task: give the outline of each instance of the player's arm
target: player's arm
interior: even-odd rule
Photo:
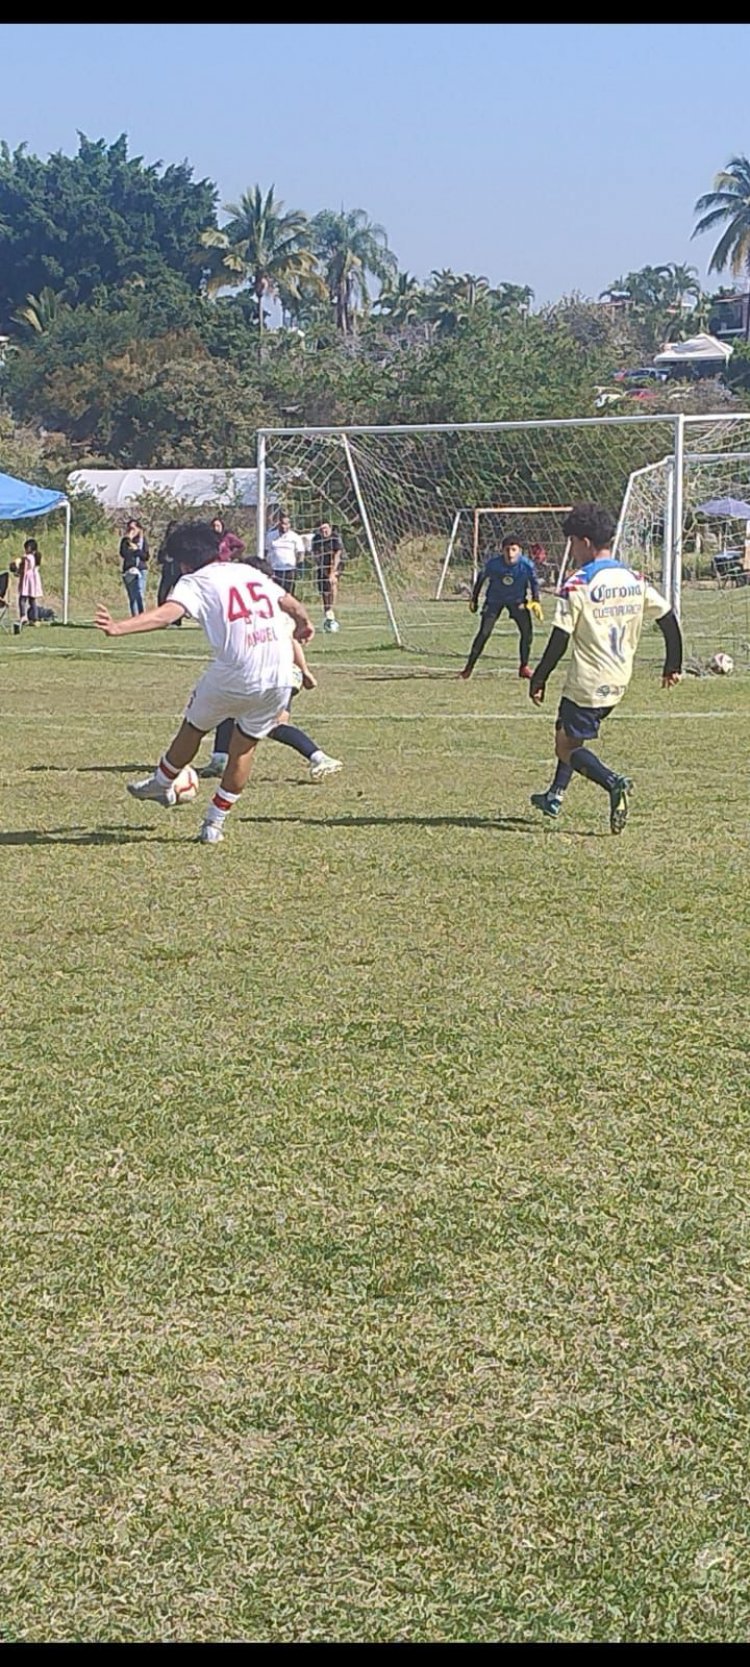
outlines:
[[[570,638],[569,632],[555,625],[550,635],[541,660],[532,675],[529,685],[529,694],[535,704],[541,705],[544,699],[547,680],[565,654]]]
[[[475,582],[471,597],[469,604],[470,609],[474,614],[477,610],[482,589],[488,577],[486,568],[483,568],[479,573]]]
[[[187,610],[178,602],[168,600],[160,606],[133,617],[115,621],[105,607],[101,605],[97,608],[94,622],[96,627],[111,637],[162,629],[175,623],[185,615]]]
[[[681,678],[683,658],[683,639],[678,619],[671,608],[668,613],[657,619],[656,623],[664,638],[665,644],[665,660],[662,677],[662,687],[667,688],[674,687]]]
[[[297,599],[285,592],[279,599],[279,608],[290,616],[294,622],[295,628],[295,635],[301,642],[309,642],[315,634],[314,627],[307,611]]]

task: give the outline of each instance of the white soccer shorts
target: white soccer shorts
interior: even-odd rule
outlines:
[[[271,689],[256,694],[228,685],[225,677],[217,674],[217,668],[212,664],[206,670],[191,694],[184,713],[185,720],[203,733],[215,730],[224,719],[231,717],[247,736],[258,739],[265,737],[277,726],[284,711],[288,710],[293,690],[287,686]]]

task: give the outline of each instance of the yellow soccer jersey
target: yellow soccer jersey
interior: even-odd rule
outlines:
[[[554,625],[571,636],[571,660],[562,694],[580,706],[597,708],[614,706],[622,698],[632,677],[634,659],[645,616],[661,618],[670,612],[670,603],[642,577],[611,557],[589,562],[565,582],[557,603]]]

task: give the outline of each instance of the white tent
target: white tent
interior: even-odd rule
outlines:
[[[71,494],[85,490],[93,491],[103,508],[111,512],[130,509],[144,492],[159,490],[169,493],[178,501],[196,506],[204,504],[239,504],[249,507],[257,506],[257,470],[237,468],[222,470],[195,469],[151,470],[84,469],[73,471],[67,479]]]
[[[654,365],[665,368],[682,364],[708,365],[712,363],[725,366],[732,354],[733,347],[706,333],[702,333],[685,341],[670,343],[654,357]]]

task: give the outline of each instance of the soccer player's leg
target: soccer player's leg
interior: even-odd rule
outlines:
[[[467,680],[471,675],[475,665],[482,653],[497,623],[500,611],[491,610],[484,608],[481,613],[479,628],[472,643],[465,666],[459,675],[462,679]]]
[[[169,807],[176,803],[173,783],[182,770],[193,761],[205,736],[227,715],[227,697],[215,665],[209,665],[190,695],[179,731],[164,754],[152,775],[144,780],[128,784],[128,792],[137,799],[150,799]]]
[[[126,785],[130,795],[140,800],[151,800],[169,808],[175,806],[176,798],[173,784],[184,768],[192,762],[206,733],[184,719],[179,730],[150,777]]]
[[[246,697],[242,711],[237,713],[230,742],[228,760],[219,785],[208,807],[199,835],[200,841],[205,844],[219,844],[223,839],[226,818],[243,791],[249,778],[258,741],[268,736],[288,712],[291,695],[291,689],[275,689],[250,699]]]
[[[563,771],[556,772],[557,790],[561,798],[567,784],[564,780],[566,769],[580,774],[607,792],[610,806],[610,829],[613,834],[621,834],[626,824],[629,810],[628,795],[634,785],[631,780],[608,767],[585,743],[597,738],[601,724],[612,708],[592,708],[580,707],[563,696],[559,709],[556,727],[556,754]],[[565,784],[560,788],[560,775]]]
[[[528,609],[525,605],[513,604],[508,609],[509,615],[517,627],[519,634],[519,678],[531,679],[530,657],[533,639],[533,629],[531,617]]]
[[[234,725],[234,718],[225,718],[218,726],[215,733],[212,755],[208,763],[198,772],[202,779],[221,778],[228,759],[230,741]]]

